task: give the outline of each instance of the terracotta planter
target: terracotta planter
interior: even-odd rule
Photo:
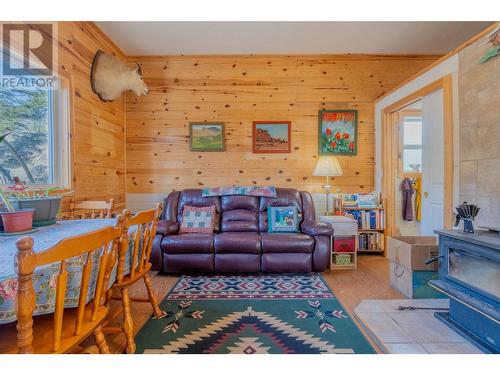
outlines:
[[[1,212],[0,214],[2,218],[3,225],[5,233],[21,232],[31,230],[32,226],[34,209],[24,209],[14,212]]]

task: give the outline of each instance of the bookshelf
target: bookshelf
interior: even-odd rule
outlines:
[[[361,254],[376,254],[385,255],[385,212],[383,206],[373,207],[359,207],[341,206],[342,214],[352,217],[358,221],[357,252]]]

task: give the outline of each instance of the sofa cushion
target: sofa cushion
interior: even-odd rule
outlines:
[[[299,215],[299,221],[302,222],[302,201],[301,196],[299,191],[295,189],[283,188],[277,188],[276,190],[277,194],[276,198],[270,198],[264,197],[260,198],[259,211],[259,232],[267,232],[268,228],[268,218],[267,207],[284,207],[293,206],[297,207]]]
[[[226,233],[221,233],[215,236],[214,241],[214,248],[216,253],[248,253],[259,254],[261,249],[261,245],[260,238],[259,234],[255,232],[224,232]]]
[[[261,244],[263,253],[312,253],[314,246],[314,239],[306,234],[298,233],[266,233],[261,233]]]
[[[230,211],[222,212],[221,228],[221,232],[258,232],[258,220],[257,211],[252,211],[244,209],[235,209]]]
[[[186,233],[188,234],[183,234],[168,236],[164,237],[161,243],[161,247],[164,252],[168,254],[198,253],[213,253],[213,234],[195,233]]]
[[[184,209],[185,206],[204,207],[215,206],[215,211],[214,232],[220,232],[220,201],[219,197],[210,197],[208,198],[202,197],[202,189],[184,189],[180,194],[178,203],[177,216],[177,221],[181,222]]]
[[[268,232],[299,232],[298,227],[299,227],[298,218],[298,212],[296,206],[290,206],[288,207],[268,207]]]
[[[238,209],[243,209],[253,211],[257,211],[259,204],[259,198],[255,197],[247,196],[222,196],[221,199],[221,209],[223,212]]]
[[[258,217],[257,212],[259,204],[259,199],[255,197],[243,196],[223,196],[221,199],[221,232],[258,232]]]
[[[203,207],[197,207],[185,205],[184,208],[181,222],[180,226],[179,233],[213,233],[214,228],[215,212],[215,206]]]

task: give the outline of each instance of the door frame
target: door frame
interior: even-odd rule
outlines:
[[[399,142],[399,122],[397,116],[394,115],[397,111],[421,99],[425,96],[441,89],[443,90],[443,115],[444,137],[443,141],[444,155],[444,229],[451,229],[453,221],[453,190],[454,168],[453,141],[453,115],[452,92],[452,75],[449,74],[421,88],[390,105],[386,107],[382,110],[382,196],[385,202],[386,228],[386,237],[395,235],[396,222],[395,220],[396,196],[397,192],[395,188],[395,182],[399,172],[399,159],[400,155]]]

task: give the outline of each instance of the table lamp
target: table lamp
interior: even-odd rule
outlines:
[[[332,187],[329,183],[329,177],[338,176],[344,175],[342,169],[337,158],[333,156],[320,156],[317,162],[313,172],[313,176],[326,176],[326,184],[322,186],[326,195],[326,215],[330,214],[329,213],[329,194]]]

